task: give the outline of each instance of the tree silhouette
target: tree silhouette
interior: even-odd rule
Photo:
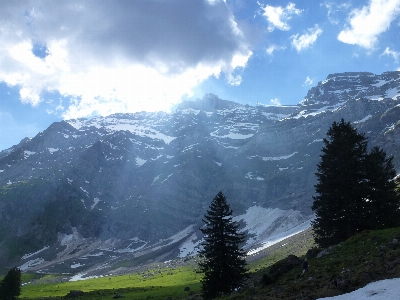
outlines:
[[[320,246],[325,247],[344,241],[356,233],[368,229],[376,229],[387,228],[399,223],[400,215],[399,206],[400,202],[395,190],[395,184],[392,180],[395,174],[391,158],[387,159],[385,152],[376,147],[372,149],[371,153],[367,154],[367,139],[348,123],[342,119],[340,123],[334,122],[327,132],[328,139],[324,139],[321,158],[316,175],[319,182],[315,185],[316,194],[312,208],[316,212],[316,217],[312,224],[315,235],[315,240]],[[387,220],[387,216],[391,216],[391,221]]]
[[[17,299],[20,294],[21,290],[21,271],[19,268],[15,267],[14,268],[10,270],[0,283],[0,300],[13,300]]]
[[[392,162],[393,157],[387,158],[385,151],[375,146],[367,156],[365,165],[366,169],[366,178],[364,190],[365,191],[366,211],[364,223],[368,226],[366,229],[382,229],[400,226],[400,197],[396,190],[396,182],[392,179],[397,175]]]
[[[239,247],[244,241],[244,234],[238,232],[238,224],[232,221],[232,211],[227,203],[226,199],[222,192],[219,192],[213,200],[204,218],[205,228],[200,229],[204,235],[204,241],[202,244],[202,248],[199,253],[202,259],[199,265],[200,269],[204,274],[202,281],[202,293],[204,299],[212,299],[223,294],[228,294],[242,286],[246,277],[246,271],[245,252]]]

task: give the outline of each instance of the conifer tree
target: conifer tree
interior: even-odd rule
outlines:
[[[359,210],[362,205],[363,199],[361,182],[363,182],[365,178],[363,167],[367,152],[367,142],[364,135],[357,133],[356,129],[342,119],[340,123],[334,122],[327,132],[328,139],[324,138],[321,158],[316,175],[318,182],[315,186],[316,190],[316,194],[312,208],[316,212],[316,217],[312,224],[314,230],[316,242],[323,247],[338,243],[345,240],[353,235],[361,229]]]
[[[20,294],[21,290],[21,271],[19,268],[15,267],[16,268],[11,269],[7,274],[2,280],[0,283],[0,300],[13,300],[17,299]]]
[[[366,202],[366,214],[365,223],[368,227],[365,229],[382,229],[400,226],[400,196],[396,190],[396,183],[393,179],[397,175],[392,162],[393,157],[387,158],[385,151],[375,146],[367,156],[365,167],[366,167],[366,178],[364,191],[366,192],[365,198]]]
[[[325,247],[344,241],[356,233],[368,229],[380,229],[400,226],[400,196],[396,190],[396,185],[393,179],[396,174],[391,158],[386,158],[386,153],[378,147],[375,147],[367,154],[367,141],[363,134],[358,133],[356,129],[342,119],[340,123],[334,122],[327,133],[328,139],[325,138],[321,158],[316,175],[319,182],[315,185],[316,194],[312,208],[316,212],[316,217],[312,224],[315,235],[315,240],[320,246]]]
[[[239,247],[244,241],[244,234],[239,233],[238,224],[232,220],[232,211],[229,206],[223,193],[219,192],[213,200],[204,218],[205,228],[200,229],[204,235],[204,241],[202,244],[202,248],[199,253],[202,260],[199,264],[199,268],[204,274],[202,281],[202,293],[204,299],[212,299],[220,295],[227,294],[242,286],[246,277],[246,271],[245,252]]]

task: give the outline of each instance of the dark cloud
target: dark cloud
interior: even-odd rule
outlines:
[[[117,55],[121,55],[125,58],[156,67],[160,65],[168,72],[180,72],[184,69],[195,66],[199,63],[209,64],[232,59],[233,55],[240,53],[247,54],[247,45],[244,37],[234,21],[234,17],[223,1],[215,1],[211,3],[205,0],[176,0],[172,1],[156,0],[125,0],[115,1],[109,0],[93,1],[69,1],[64,3],[49,1],[33,2],[25,9],[31,12],[31,30],[35,31],[37,36],[42,39],[66,37],[72,42],[76,51],[81,51],[108,61]]]
[[[236,22],[231,10],[223,0],[74,0],[62,1],[40,0],[5,0],[0,3],[0,38],[6,51],[0,51],[0,80],[12,86],[18,86],[21,101],[35,105],[43,101],[42,94],[46,91],[57,91],[64,97],[75,100],[65,104],[64,117],[75,118],[99,113],[104,115],[120,111],[157,110],[166,109],[209,77],[224,73],[229,85],[238,85],[242,81],[240,74],[252,53],[243,32]]]

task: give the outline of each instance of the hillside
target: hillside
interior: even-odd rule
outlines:
[[[122,114],[86,119],[70,120],[54,123],[31,139],[25,139],[19,144],[0,153],[0,262],[2,266],[21,266],[26,270],[53,273],[83,274],[87,276],[127,271],[144,262],[169,260],[189,254],[201,238],[198,228],[202,225],[202,218],[212,198],[222,190],[238,219],[251,234],[247,245],[248,249],[261,248],[273,237],[283,236],[292,229],[308,223],[312,217],[311,205],[314,192],[315,174],[323,139],[332,123],[342,118],[350,122],[368,137],[370,146],[379,145],[393,156],[396,170],[400,171],[400,72],[388,72],[380,75],[368,73],[343,73],[329,75],[326,80],[311,88],[305,98],[296,106],[284,107],[249,106],[222,99],[210,94],[196,101],[182,103],[174,112]],[[253,215],[258,224],[249,218],[255,210],[261,212]]]
[[[246,284],[246,288],[222,299],[314,299],[347,293],[363,287],[368,283],[390,278],[400,278],[400,244],[396,243],[400,237],[400,228],[363,232],[342,243],[324,251],[325,255],[318,257],[314,257],[322,251],[313,251],[313,257],[309,259],[310,267],[305,276],[301,276],[301,263],[308,249],[313,248],[312,233],[309,229],[265,249],[265,252],[256,259],[249,262],[250,276]],[[79,299],[109,299],[116,294],[121,294],[123,298],[142,299],[165,299],[169,297],[173,299],[201,299],[199,281],[202,275],[195,272],[197,264],[194,258],[185,260],[171,261],[164,264],[151,264],[128,275],[99,278],[82,281],[62,282],[63,275],[58,277],[43,275],[23,275],[30,283],[22,287],[22,298],[35,299],[46,297],[46,299],[60,299],[53,296],[64,296],[71,290],[82,290],[85,294]],[[278,265],[283,270],[287,255],[295,255],[299,257],[299,263],[295,264],[293,269],[282,273],[274,283],[265,284],[265,275]]]
[[[252,277],[250,283],[259,285],[253,288],[249,288],[237,295],[233,295],[228,299],[243,299],[247,297],[251,299],[314,299],[347,293],[363,287],[371,282],[391,278],[400,278],[400,228],[363,232],[338,245],[334,246],[323,251],[314,251],[315,255],[320,253],[321,257],[314,257],[309,260],[309,271],[302,277],[301,262],[291,270],[281,275],[275,283],[265,284],[265,274],[270,274],[271,267],[257,271]],[[281,266],[277,269],[284,270],[284,262],[280,261],[275,264]]]

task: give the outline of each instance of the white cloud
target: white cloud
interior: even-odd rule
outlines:
[[[303,86],[308,86],[313,84],[314,80],[312,79],[308,76],[307,75],[305,82],[304,81]]]
[[[320,29],[318,25],[316,25],[312,28],[308,28],[308,33],[306,33],[300,36],[298,34],[291,36],[292,42],[292,44],[296,49],[299,52],[310,47],[310,46],[316,42],[317,38],[321,35],[323,31]]]
[[[364,6],[360,9],[356,9],[351,12],[349,18],[349,26],[339,33],[338,40],[344,43],[360,46],[367,49],[373,49],[378,40],[378,36],[389,28],[390,24],[400,13],[400,0],[370,0],[370,1],[368,6]]]
[[[270,104],[276,106],[281,106],[281,104],[278,98],[275,98],[270,100]]]
[[[339,24],[341,18],[338,15],[339,12],[343,12],[347,11],[350,7],[351,6],[350,3],[336,3],[327,1],[320,4],[320,5],[325,7],[328,11],[327,15],[330,22],[330,23],[335,25]]]
[[[272,56],[274,51],[276,51],[285,50],[286,48],[287,47],[283,46],[272,45],[270,46],[266,49],[267,54],[271,55]]]
[[[384,52],[379,55],[382,56],[388,56],[392,57],[395,61],[397,63],[399,62],[400,54],[400,52],[397,52],[393,50],[389,50],[391,49],[388,47],[384,50]]]
[[[269,24],[268,29],[271,32],[276,28],[283,31],[289,31],[290,27],[287,22],[292,18],[293,15],[300,15],[303,10],[296,8],[294,3],[290,2],[286,7],[266,5],[262,7],[262,4],[258,3],[261,7],[263,11],[262,15],[266,18]]]
[[[0,52],[0,81],[19,88],[21,101],[35,105],[41,102],[43,92],[56,91],[71,100],[57,107],[65,118],[74,118],[98,114],[105,115],[116,112],[167,110],[173,104],[178,102],[183,95],[192,93],[193,88],[209,77],[225,74],[229,84],[236,85],[241,83],[240,72],[244,69],[252,53],[244,35],[235,20],[225,1],[185,0],[163,1],[150,0],[144,1],[114,1],[76,0],[58,2],[39,0],[9,1],[2,3],[0,33],[2,44]],[[47,56],[43,57],[34,56],[32,49],[37,45],[45,45]]]

